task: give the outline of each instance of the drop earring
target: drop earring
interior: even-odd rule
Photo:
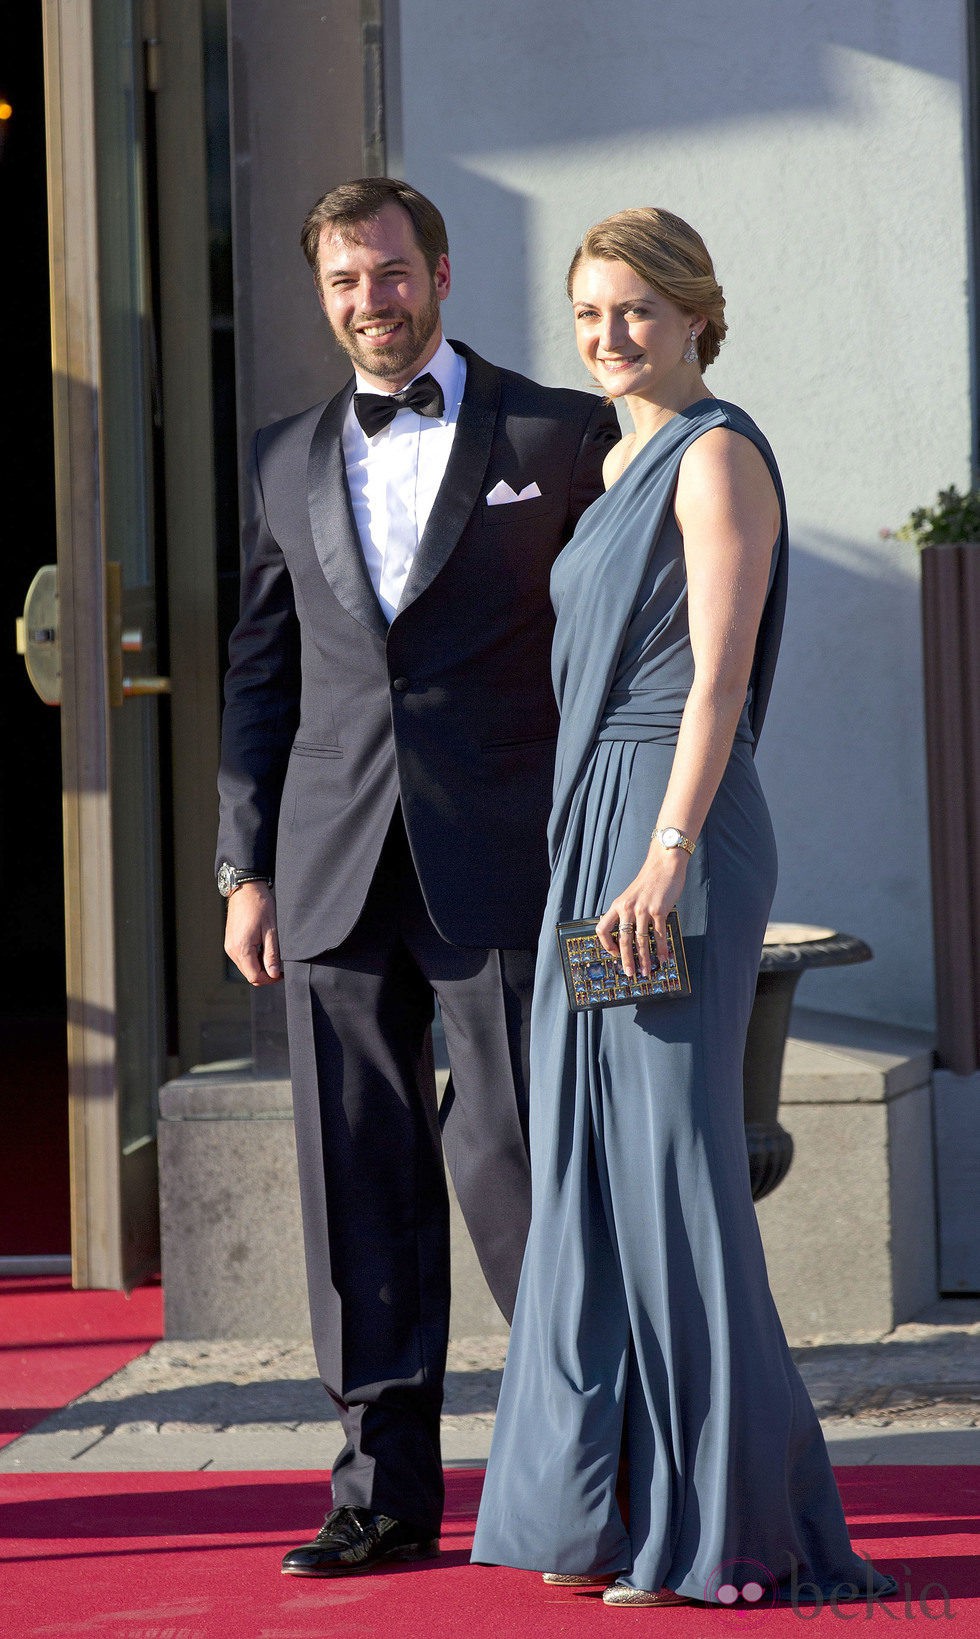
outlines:
[[[696,332],[692,329],[690,333],[690,340],[687,348],[683,355],[684,362],[691,364],[695,364],[699,362],[699,356],[697,348],[697,339]]]

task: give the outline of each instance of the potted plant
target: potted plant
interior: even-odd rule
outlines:
[[[934,505],[914,509],[906,522],[895,531],[885,528],[881,533],[884,538],[897,538],[910,542],[920,549],[935,546],[980,544],[980,490],[971,490],[962,495],[952,484],[948,489],[940,491]]]
[[[940,492],[934,505],[915,509],[899,530],[881,532],[913,543],[921,551],[923,666],[937,1001],[937,1059],[940,1066],[965,1075],[980,1069],[980,491],[972,489],[963,495],[952,485]]]

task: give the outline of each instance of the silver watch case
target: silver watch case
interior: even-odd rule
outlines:
[[[217,875],[217,885],[219,894],[227,900],[236,890],[247,882],[260,881],[267,884],[271,881],[267,874],[237,867],[226,861],[220,865]]]

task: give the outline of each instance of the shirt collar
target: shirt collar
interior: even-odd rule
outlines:
[[[445,405],[443,420],[448,419],[456,408],[461,397],[463,372],[466,366],[462,355],[456,353],[444,336],[433,358],[413,377],[413,381],[426,374],[431,374],[439,384],[443,392]],[[355,391],[377,394],[380,389],[365,381],[355,369]],[[411,386],[411,381],[404,385]]]

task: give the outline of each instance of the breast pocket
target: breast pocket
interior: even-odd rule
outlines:
[[[536,527],[545,519],[552,518],[562,510],[562,504],[558,498],[546,495],[522,501],[517,501],[494,505],[484,503],[483,516],[485,524],[494,529],[507,526],[515,530],[530,527]]]

